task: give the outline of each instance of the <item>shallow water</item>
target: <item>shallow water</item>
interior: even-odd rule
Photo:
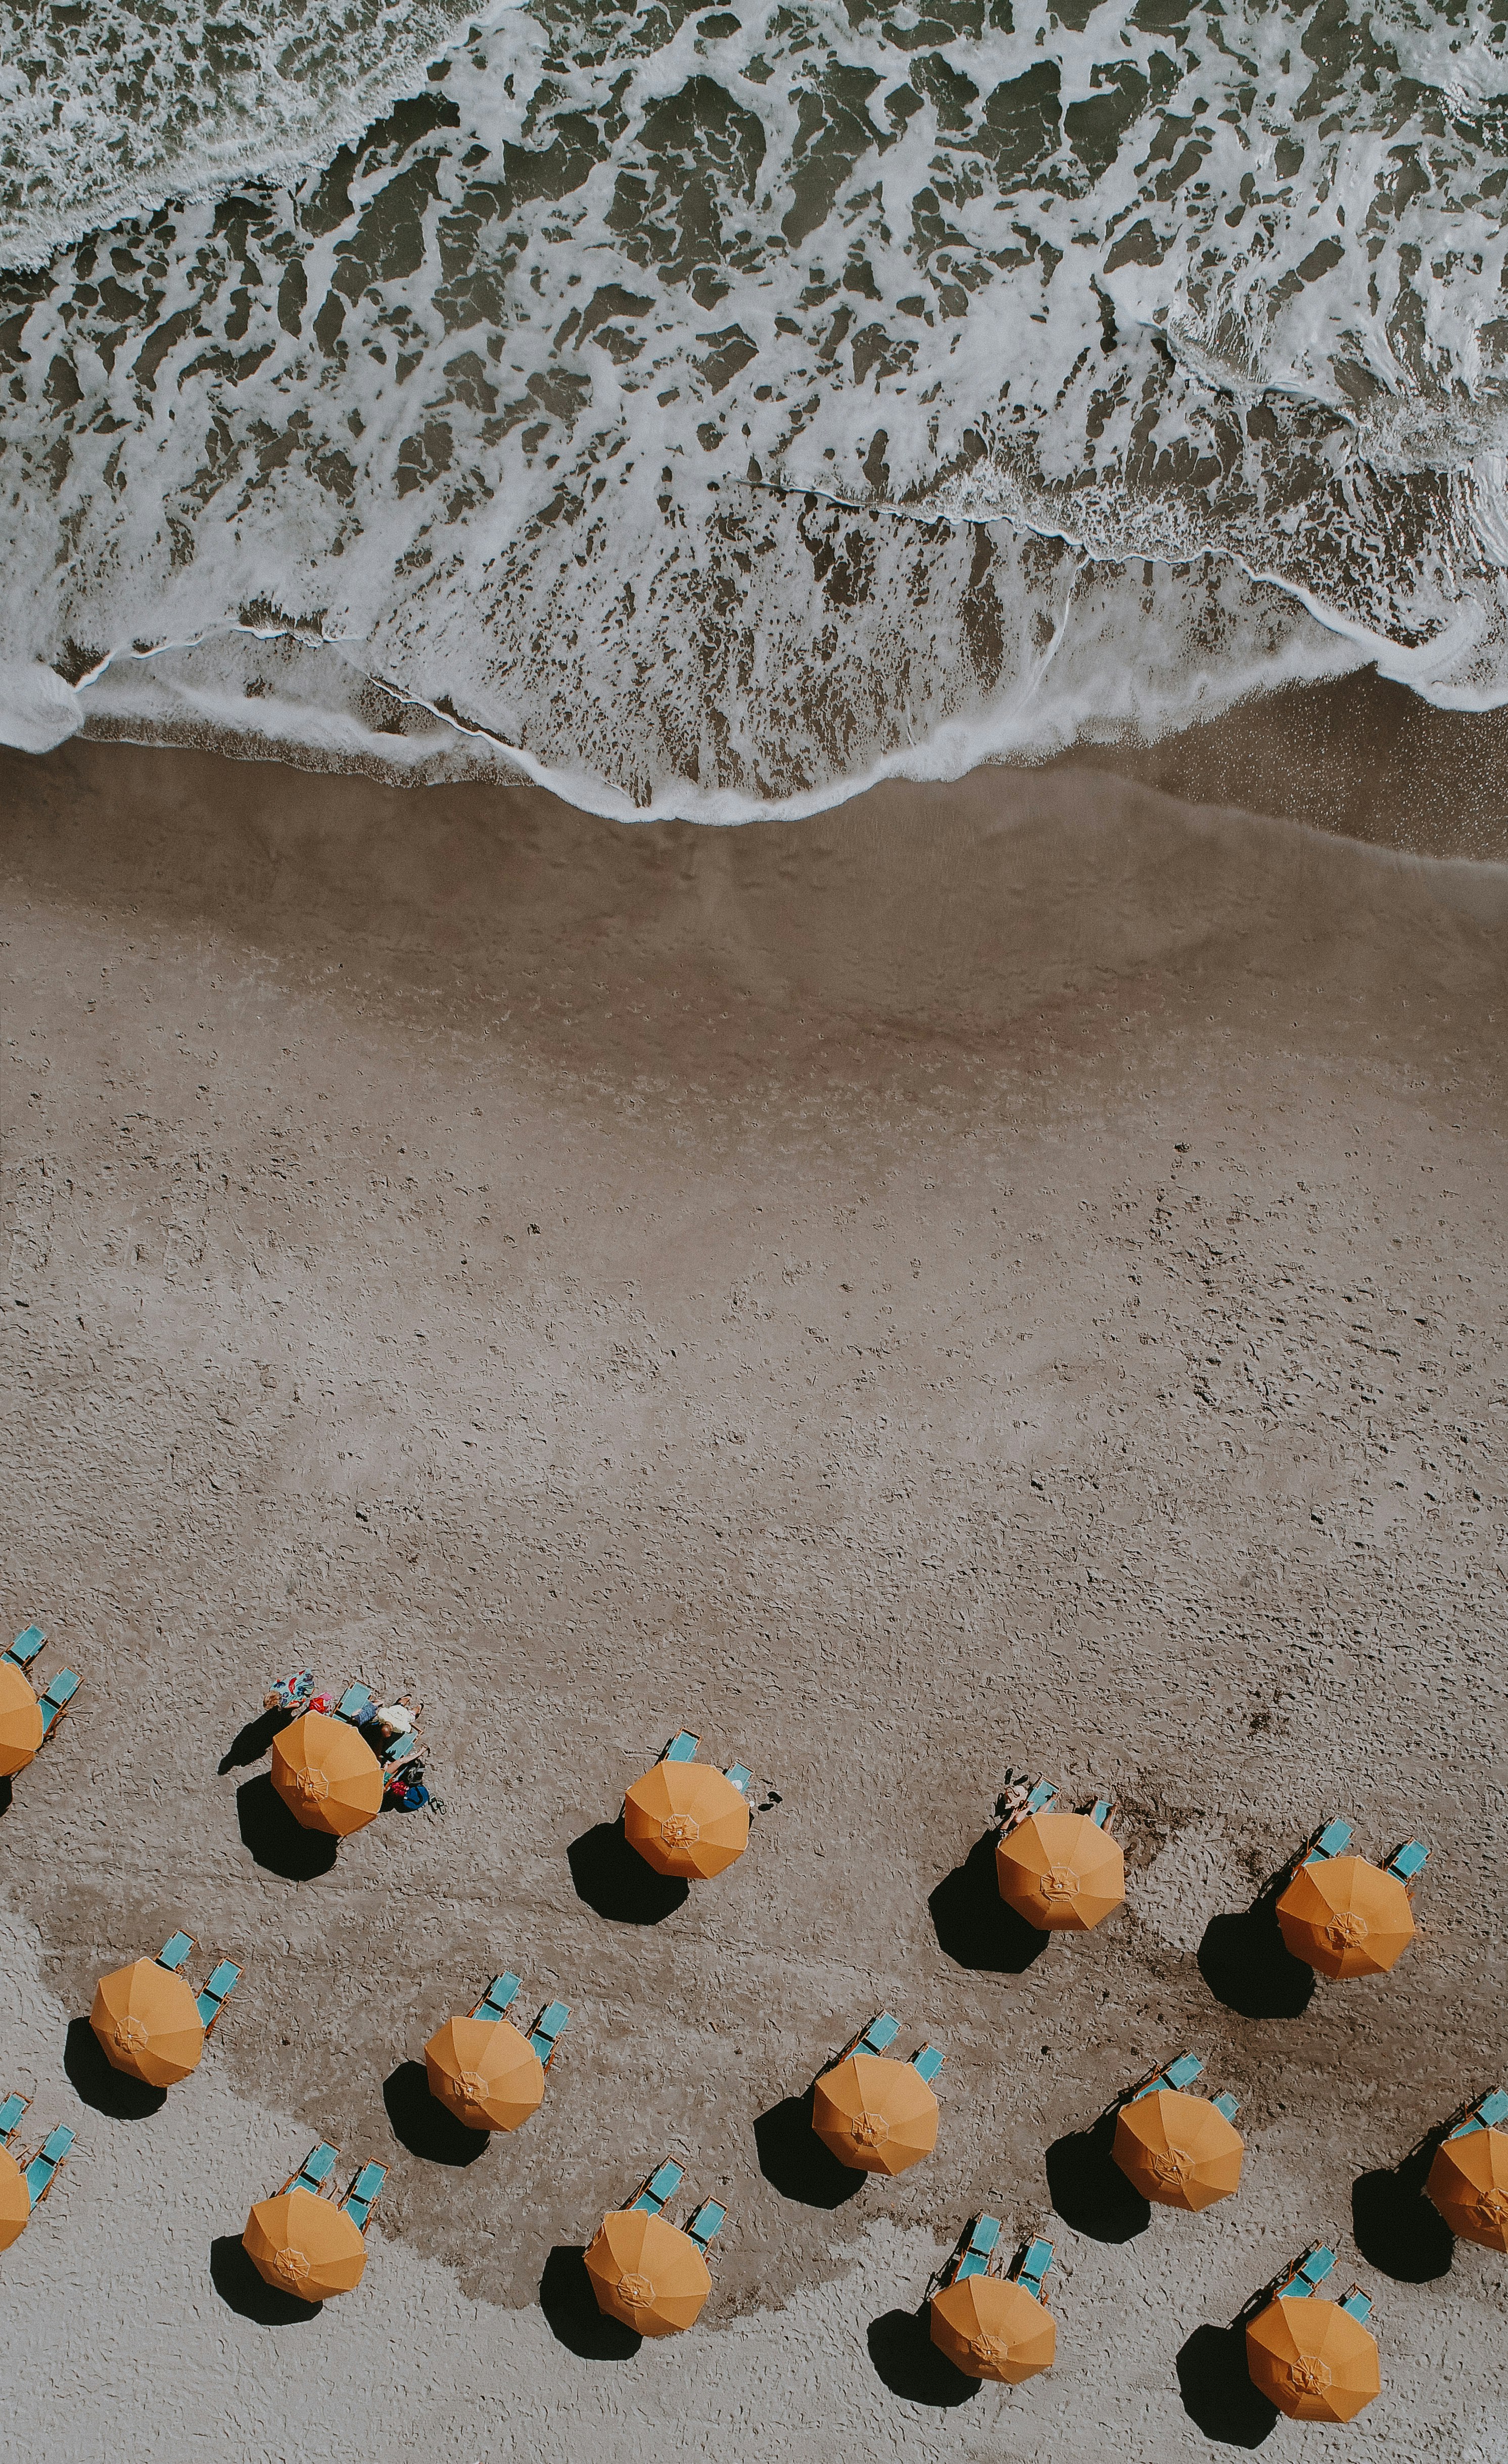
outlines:
[[[38,747],[76,729],[226,742],[421,777],[519,764],[596,807],[720,817],[820,804],[886,771],[952,776],[983,757],[1170,727],[1257,689],[1376,661],[1441,704],[1484,709],[1506,699],[1508,2],[1439,8],[1065,0],[1054,14],[997,0],[642,12],[544,0],[476,24],[448,11],[262,5],[235,26],[139,1],[90,11],[0,11],[0,62],[10,84],[0,296],[0,528],[10,583],[0,733]]]

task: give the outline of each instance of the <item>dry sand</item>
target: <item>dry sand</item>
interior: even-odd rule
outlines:
[[[4,2455],[332,2458],[961,2457],[1164,2464],[1265,2441],[1268,2454],[1492,2464],[1508,2455],[1507,2262],[1435,2234],[1399,2161],[1426,2129],[1502,2071],[1503,1595],[1508,1551],[1502,1214],[1506,870],[1389,853],[1073,768],[883,792],[818,822],[725,833],[599,824],[530,791],[410,793],[182,753],[81,746],[5,767],[8,1616],[42,1619],[85,1689],[4,1814],[5,2074],[79,2135],[56,2191],[6,2258]],[[269,1818],[264,1767],[234,1743],[273,1674],[299,1661],[423,1692],[441,1814],[383,1817],[317,1872]],[[1318,1817],[1343,1811],[1376,1853],[1417,1827],[1432,1841],[1416,1941],[1390,1980],[1306,1991],[1238,1913]],[[1321,2235],[1377,2298],[1385,2392],[1349,2432],[1274,2425],[1244,2397],[1228,2322],[1276,2267]],[[1121,1797],[1129,1903],[1092,1938],[1034,1949],[1001,1925],[976,1849],[1010,1765]],[[711,2305],[693,2336],[621,2355],[579,2309],[579,2245],[667,2149],[731,2209]],[[1027,2388],[957,2398],[909,2315],[965,2216],[981,2205],[1055,2240],[1059,2365]],[[820,2063],[882,2003],[948,2048],[937,2154],[895,2184],[855,2189],[816,2162],[798,2103]],[[1242,2192],[1199,2221],[1118,2200],[1089,2126],[1137,2070],[1190,2044],[1243,2101]],[[248,1969],[200,2072],[152,2113],[112,2094],[79,2022],[95,1977],[183,1925]],[[273,2318],[236,2260],[244,2215],[320,2135],[393,2166],[361,2292],[313,2318]],[[476,2151],[434,2128],[412,2070],[430,2030],[506,1963],[574,2012],[540,2115]],[[606,1832],[629,1782],[682,1722],[776,1793],[739,1866],[675,1907],[629,1890]]]

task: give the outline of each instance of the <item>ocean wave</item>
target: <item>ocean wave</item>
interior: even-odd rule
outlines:
[[[1502,24],[1412,8],[1067,0],[1045,21],[994,0],[642,12],[539,0],[470,33],[408,98],[309,177],[187,198],[0,280],[0,530],[12,581],[0,699],[27,741],[70,725],[272,748],[419,778],[515,766],[607,811],[806,810],[888,770],[941,777],[983,757],[1047,752],[1084,735],[1154,734],[1267,685],[1375,661],[1436,701],[1478,708],[1507,699],[1507,112]]]

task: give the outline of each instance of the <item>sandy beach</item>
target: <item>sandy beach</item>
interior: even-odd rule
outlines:
[[[798,825],[619,827],[524,788],[401,789],[196,753],[82,743],[1,761],[6,1063],[8,1631],[35,1617],[85,1683],[68,1723],[14,1785],[0,1831],[7,1944],[0,2077],[78,2135],[58,2187],[6,2258],[4,2456],[570,2458],[973,2458],[1173,2464],[1240,2448],[1387,2464],[1508,2459],[1508,2261],[1441,2235],[1400,2160],[1503,2066],[1503,1617],[1508,1529],[1503,1197],[1508,882],[1486,720],[1424,763],[1410,741],[1370,821],[1344,762],[1213,733],[1147,758],[886,788]],[[436,1811],[381,1818],[327,1863],[280,1825],[249,1727],[273,1678],[300,1663],[423,1695]],[[1415,1941],[1390,1979],[1335,1987],[1258,1954],[1243,1911],[1322,1815],[1379,1857],[1414,1831],[1432,1842]],[[1229,2325],[1250,2294],[1316,2238],[1375,2297],[1384,2393],[1346,2432],[1280,2423],[1254,2403]],[[730,2209],[710,2307],[693,2335],[625,2350],[581,2304],[580,2246],[665,2152]],[[1119,1799],[1128,1903],[1092,1937],[1041,1948],[1003,1925],[981,1845],[1008,1769]],[[1058,2365],[1028,2387],[958,2395],[916,2320],[929,2275],[976,2208],[1054,2240]],[[1092,2125],[1130,2079],[1188,2045],[1242,2102],[1243,2189],[1202,2219],[1148,2211],[1115,2188]],[[321,2136],[392,2167],[361,2291],[313,2317],[280,2315],[239,2259],[245,2214]],[[247,1970],[199,2072],[150,2112],[119,2093],[82,2024],[95,1978],[182,1926]],[[888,2186],[815,2164],[801,2102],[819,2067],[879,2007],[947,2049],[936,2155]],[[426,2035],[506,1965],[574,2014],[537,2117],[476,2149],[437,2129],[415,2072]],[[635,1887],[610,1837],[624,1789],[682,1724],[761,1783],[749,1854],[679,1904]]]

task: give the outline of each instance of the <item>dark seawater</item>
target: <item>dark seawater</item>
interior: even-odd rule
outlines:
[[[565,0],[475,14],[267,0],[230,19],[169,0],[0,11],[0,518],[8,586],[0,656],[0,737],[38,749],[76,731],[222,744],[418,778],[529,772],[596,808],[722,818],[820,805],[885,773],[948,777],[987,757],[1165,731],[1253,693],[1372,663],[1445,708],[1487,710],[1508,699],[1508,7],[1062,0],[1055,11],[993,0],[637,11]]]

